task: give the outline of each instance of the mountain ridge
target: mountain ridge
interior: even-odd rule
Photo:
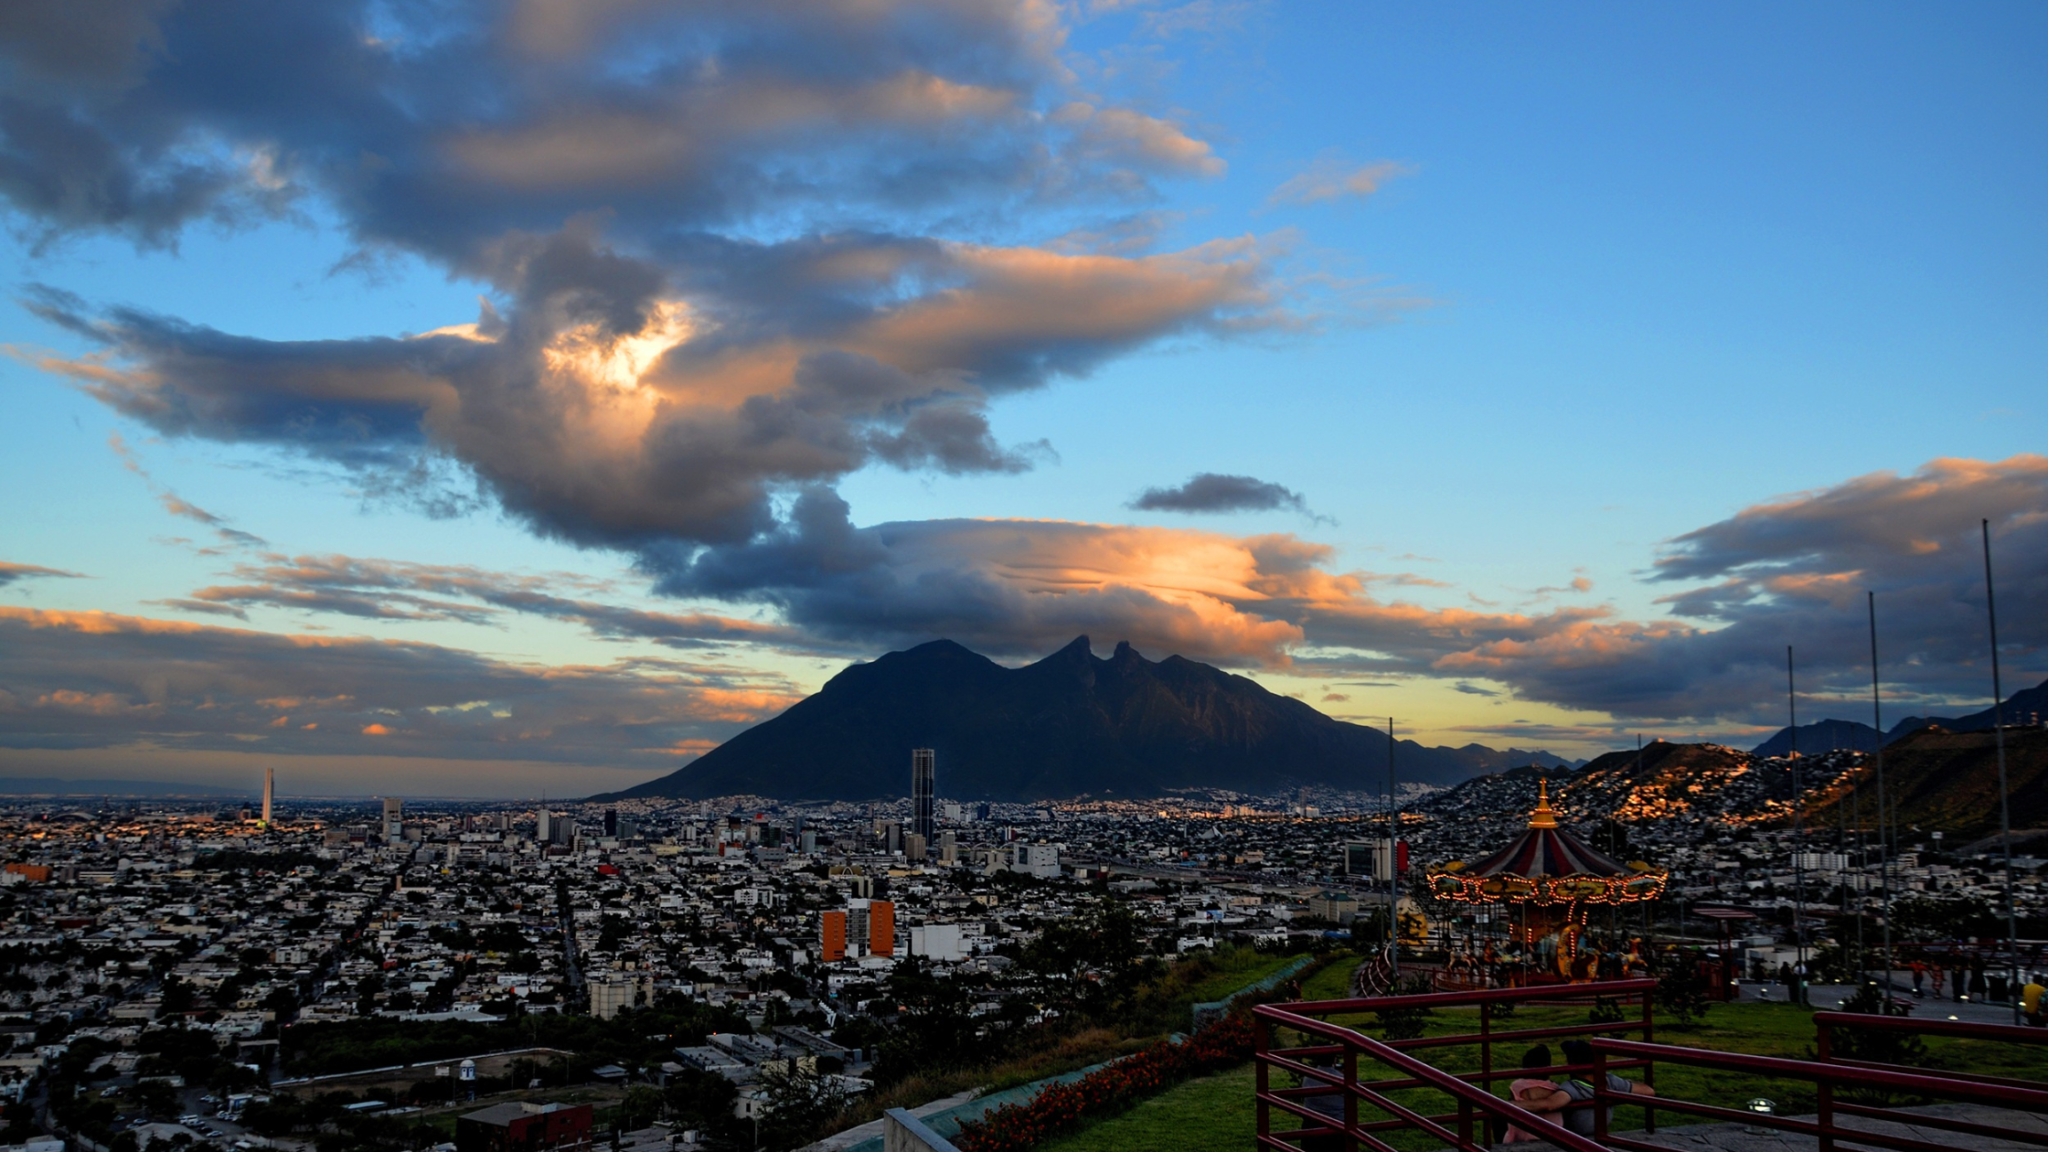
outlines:
[[[1868,723],[1835,719],[1817,721],[1797,727],[1799,751],[1809,755],[1835,749],[1873,752],[1881,745],[1887,746],[1931,725],[1953,732],[1989,731],[1994,722],[1994,708],[1989,707],[1959,717],[1909,716],[1897,722],[1882,736]],[[2007,726],[2022,722],[2027,717],[2048,713],[2048,679],[2039,685],[2016,691],[2004,701],[2003,714]],[[1791,750],[1791,727],[1785,727],[1750,750],[1760,756],[1782,756]]]
[[[910,748],[933,747],[938,754],[940,793],[958,799],[1023,800],[1092,795],[1137,798],[1194,786],[1258,792],[1315,784],[1375,791],[1387,780],[1386,732],[1335,719],[1296,698],[1275,694],[1253,680],[1175,654],[1153,662],[1122,641],[1107,658],[1096,657],[1085,634],[1037,662],[1011,669],[950,640],[937,640],[842,669],[810,696],[668,775],[594,800],[753,794],[788,800],[860,800],[907,795]],[[1398,740],[1393,760],[1399,780],[1446,784],[1532,759],[1555,766],[1575,763],[1542,751],[1434,748]]]

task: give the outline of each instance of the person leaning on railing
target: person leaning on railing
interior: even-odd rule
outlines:
[[[1589,1081],[1571,1078],[1560,1089],[1572,1098],[1573,1104],[1564,1110],[1562,1123],[1569,1131],[1590,1137],[1596,1133],[1594,1112],[1595,1088]],[[1576,1066],[1594,1064],[1595,1056],[1590,1044],[1583,1039],[1564,1040],[1560,1045],[1566,1064]],[[1610,1071],[1607,1075],[1607,1086],[1610,1091],[1625,1094],[1655,1096],[1654,1088],[1648,1084],[1634,1082]],[[1611,1127],[1614,1108],[1610,1105],[1607,1109],[1607,1118]]]
[[[1510,1096],[1514,1103],[1526,1111],[1541,1114],[1557,1113],[1571,1106],[1574,1098],[1547,1078],[1524,1077],[1516,1079],[1510,1083]],[[1538,1045],[1527,1051],[1522,1062],[1522,1068],[1526,1070],[1547,1069],[1553,1066],[1548,1046]],[[1534,1142],[1540,1138],[1517,1126],[1509,1125],[1502,1143]]]

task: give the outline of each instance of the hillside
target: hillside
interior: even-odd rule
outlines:
[[[1940,831],[1960,837],[1982,836],[1998,830],[1999,814],[1995,741],[1990,731],[1955,732],[1929,726],[1888,745],[1885,751],[1886,788],[1902,825]],[[2048,729],[2036,728],[2007,730],[2006,755],[2011,802],[2011,823],[2014,830],[2048,826]],[[1866,822],[1874,819],[1869,803],[1875,794],[1873,762],[1863,765]],[[1839,820],[1832,801],[1815,810],[1815,821]]]
[[[814,695],[741,734],[670,775],[615,795],[619,797],[705,797],[751,793],[789,800],[861,800],[907,793],[911,748],[935,748],[940,794],[961,799],[1031,799],[1081,796],[1149,797],[1177,788],[1212,787],[1263,793],[1311,783],[1368,790],[1384,786],[1388,751],[1383,731],[1333,719],[1297,699],[1272,693],[1253,680],[1174,655],[1154,663],[1121,642],[1108,659],[1096,658],[1084,636],[1049,657],[1021,668],[1008,668],[950,641],[936,641],[844,669]],[[1510,763],[1568,763],[1546,753],[1470,746],[1454,749],[1401,741],[1395,765],[1400,779],[1447,785]]]

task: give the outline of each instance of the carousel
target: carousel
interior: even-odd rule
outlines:
[[[1612,939],[1605,951],[1582,949],[1592,908],[1604,905],[1610,909],[1653,900],[1663,892],[1669,874],[1640,861],[1624,864],[1598,851],[1558,826],[1557,814],[1549,803],[1546,780],[1539,782],[1539,799],[1525,830],[1504,849],[1475,864],[1454,861],[1427,873],[1428,890],[1436,899],[1468,905],[1495,906],[1507,913],[1510,966],[1537,979],[1598,979],[1603,956],[1622,968],[1633,967]],[[1487,945],[1489,967],[1500,960]]]

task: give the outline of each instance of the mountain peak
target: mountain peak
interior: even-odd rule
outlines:
[[[1350,788],[1384,775],[1387,751],[1380,731],[1330,718],[1301,701],[1276,695],[1255,682],[1176,655],[1155,663],[1121,640],[1108,660],[1096,660],[1085,634],[1035,664],[1008,668],[947,639],[934,641],[843,670],[814,695],[731,739],[674,773],[619,794],[630,797],[710,797],[753,793],[789,800],[862,800],[908,793],[910,749],[936,750],[941,793],[963,799],[1034,799],[1108,793],[1135,798],[1193,786],[1268,793],[1314,783]],[[1448,784],[1493,767],[1502,754],[1489,749],[1428,748],[1402,744],[1402,779]]]

